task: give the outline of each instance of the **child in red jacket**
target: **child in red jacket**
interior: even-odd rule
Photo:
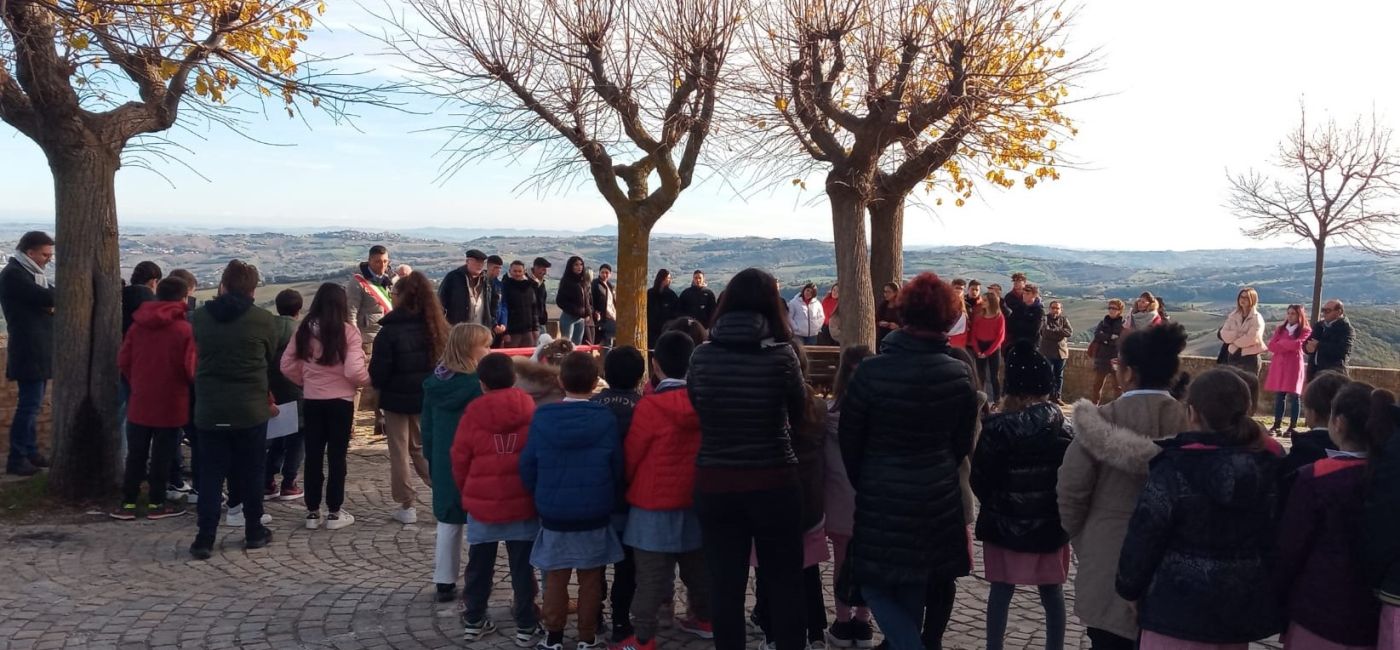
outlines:
[[[196,354],[191,324],[185,319],[184,297],[188,286],[179,278],[166,278],[157,285],[156,301],[144,302],[133,315],[133,324],[125,336],[118,358],[119,369],[131,386],[126,431],[128,447],[121,505],[109,515],[117,520],[134,520],[137,513],[136,503],[142,481],[148,481],[150,491],[146,515],[151,520],[186,514],[185,507],[165,501],[177,432],[189,421],[190,392],[195,372]]]
[[[519,459],[526,442],[535,407],[530,395],[515,385],[515,365],[509,356],[492,352],[478,361],[477,372],[483,394],[468,405],[455,432],[451,450],[452,474],[458,486],[467,520],[468,559],[465,576],[462,618],[465,640],[469,642],[496,631],[494,623],[486,617],[499,543],[505,542],[514,594],[513,613],[516,625],[515,643],[527,648],[539,633],[538,615],[534,600],[539,587],[530,560],[539,525],[531,495],[525,489],[519,471]]]
[[[633,548],[636,568],[636,593],[630,610],[635,634],[614,648],[625,650],[654,650],[659,608],[671,593],[677,563],[688,593],[690,606],[688,618],[676,622],[681,629],[703,638],[713,638],[713,629],[709,620],[709,582],[706,574],[699,522],[693,508],[692,497],[700,435],[698,416],[690,403],[685,377],[694,344],[690,337],[680,332],[667,332],[658,339],[651,358],[652,373],[661,380],[654,393],[643,397],[636,407],[624,445],[627,498],[630,508],[622,543]]]

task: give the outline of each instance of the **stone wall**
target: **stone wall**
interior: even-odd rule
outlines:
[[[9,431],[17,402],[18,392],[18,384],[3,378],[3,373],[0,373],[0,454],[9,453]],[[45,399],[38,423],[38,439],[41,452],[48,456],[52,448],[51,441],[52,419],[50,396],[51,392],[46,392]],[[0,369],[7,363],[7,340],[0,336]]]

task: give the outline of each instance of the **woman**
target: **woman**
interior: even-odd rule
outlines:
[[[1102,403],[1102,390],[1107,380],[1112,380],[1113,394],[1116,395],[1122,392],[1112,365],[1118,357],[1118,347],[1121,336],[1125,333],[1126,322],[1123,315],[1124,301],[1112,298],[1107,305],[1107,313],[1103,320],[1096,326],[1093,337],[1088,349],[1088,354],[1093,361],[1095,374],[1089,397],[1096,406]]]
[[[838,284],[834,283],[830,286],[827,294],[821,301],[824,318],[822,330],[818,338],[818,345],[839,345],[839,338],[833,333],[838,326],[833,326],[831,321],[836,312],[839,302]]]
[[[423,454],[419,419],[423,402],[423,383],[433,371],[445,348],[449,326],[431,283],[421,272],[415,272],[392,285],[393,310],[380,321],[381,329],[374,342],[369,368],[373,386],[379,393],[379,404],[385,415],[385,430],[390,456],[391,495],[397,505],[392,518],[404,524],[416,523],[416,492],[409,475],[410,467],[424,483],[432,484],[428,464]]]
[[[660,336],[666,324],[678,315],[679,296],[670,288],[672,281],[672,276],[668,269],[661,269],[656,273],[652,287],[647,292],[648,349],[654,347],[656,339]]]
[[[1125,335],[1129,332],[1141,330],[1160,325],[1164,322],[1160,311],[1160,301],[1150,292],[1143,292],[1135,302],[1133,310],[1128,316],[1124,325]]]
[[[900,295],[900,316],[905,327],[888,335],[879,355],[860,364],[842,402],[839,437],[845,468],[856,493],[855,523],[848,558],[849,576],[859,587],[892,648],[940,647],[941,638],[921,639],[921,623],[926,617],[935,637],[940,637],[952,610],[956,578],[969,574],[972,561],[957,467],[973,449],[973,431],[977,418],[977,392],[963,363],[950,356],[946,333],[957,317],[952,289],[935,275],[926,272],[913,279]]]
[[[965,349],[969,346],[970,327],[970,316],[966,302],[962,298],[962,293],[954,292],[959,298],[957,305],[958,317],[949,330],[948,334],[950,347],[954,349]]]
[[[882,297],[876,308],[877,332],[877,351],[880,344],[889,333],[900,329],[901,325],[899,311],[897,304],[900,288],[896,282],[889,282],[882,287]]]
[[[993,404],[1001,398],[1000,371],[1002,364],[1001,347],[1006,335],[1006,320],[1001,305],[1000,293],[990,292],[984,296],[977,312],[972,319],[970,341],[972,350],[977,362],[978,375],[986,381],[988,397]]]
[[[708,343],[697,347],[691,359],[688,389],[701,427],[701,445],[696,464],[695,505],[704,536],[706,561],[712,584],[714,638],[716,650],[741,650],[747,644],[744,611],[751,547],[775,594],[798,594],[803,588],[803,530],[801,518],[802,495],[791,433],[802,425],[806,408],[806,388],[773,277],[753,267],[737,274],[720,297]],[[772,637],[778,650],[801,650],[806,644],[801,598],[775,598],[768,611]]]
[[[1300,398],[1305,382],[1303,346],[1310,336],[1311,330],[1301,305],[1295,304],[1288,307],[1285,321],[1276,328],[1267,346],[1272,355],[1264,388],[1275,393],[1274,421],[1270,432],[1275,435],[1279,435],[1286,402],[1290,417],[1289,426],[1283,437],[1290,438],[1294,435],[1300,410]]]
[[[1258,294],[1252,287],[1246,287],[1239,292],[1236,302],[1237,308],[1229,314],[1220,330],[1219,335],[1226,348],[1228,364],[1257,375],[1260,367],[1259,355],[1267,349],[1263,340],[1265,325],[1262,315],[1257,311]]]
[[[1057,477],[1058,504],[1062,526],[1069,535],[1079,565],[1075,583],[1075,612],[1086,627],[1093,650],[1131,648],[1139,633],[1135,605],[1117,596],[1115,579],[1130,517],[1147,480],[1149,462],[1158,452],[1157,440],[1170,437],[1188,429],[1187,409],[1168,392],[1179,372],[1181,352],[1186,348],[1186,330],[1177,323],[1130,333],[1117,346],[1116,374],[1119,384],[1130,389],[1116,400],[1099,407],[1083,399],[1074,405],[1072,421],[1075,433]]]
[[[817,291],[814,283],[808,282],[802,288],[798,295],[789,302],[789,314],[790,324],[794,335],[805,345],[814,345],[825,321],[822,303],[817,298]]]
[[[560,337],[570,340],[576,345],[581,345],[585,338],[587,323],[592,313],[589,281],[587,277],[584,260],[578,256],[572,256],[567,261],[563,275],[559,282],[556,294],[556,305],[562,310],[559,321]]]

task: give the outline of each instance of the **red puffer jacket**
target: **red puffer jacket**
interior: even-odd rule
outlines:
[[[524,449],[535,406],[531,397],[523,389],[513,388],[493,390],[469,403],[457,427],[451,452],[453,476],[462,497],[462,506],[472,518],[485,523],[505,523],[530,519],[536,515],[531,495],[525,490],[519,471],[520,453]]]
[[[181,302],[148,301],[140,305],[133,315],[133,324],[126,334],[118,356],[119,369],[131,386],[127,418],[131,423],[156,428],[171,428],[184,426],[190,422],[189,404],[196,363],[196,350],[191,325],[185,318],[185,304]]]
[[[701,440],[699,420],[686,388],[678,386],[644,396],[635,409],[630,429],[624,443],[626,475],[628,484],[627,501],[633,506],[650,510],[674,510],[692,507],[696,462]]]

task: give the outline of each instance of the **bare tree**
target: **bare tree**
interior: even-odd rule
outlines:
[[[975,171],[994,184],[1007,187],[1058,177],[1054,151],[1061,133],[1072,134],[1073,126],[1057,109],[1073,81],[1088,68],[1089,57],[1064,59],[1067,16],[1055,3],[1030,0],[783,0],[759,12],[751,37],[756,76],[749,89],[769,110],[750,119],[761,137],[744,155],[770,161],[770,169],[827,170],[825,190],[831,205],[838,275],[842,284],[843,345],[874,344],[874,297],[883,283],[900,280],[904,203],[914,189],[935,184],[934,172],[947,169],[958,206],[973,193]],[[871,246],[866,245],[866,212],[870,212]]]
[[[1290,238],[1309,242],[1316,248],[1311,317],[1316,322],[1321,304],[1326,246],[1334,239],[1377,255],[1395,255],[1400,238],[1400,153],[1392,145],[1392,131],[1373,114],[1368,121],[1358,117],[1349,127],[1341,128],[1331,119],[1321,126],[1310,127],[1304,107],[1297,128],[1280,144],[1275,165],[1281,174],[1276,178],[1254,170],[1229,176],[1231,195],[1228,206],[1244,223],[1243,234],[1256,239]]]
[[[450,173],[475,160],[538,157],[538,167],[526,184],[546,187],[586,175],[612,209],[618,222],[618,343],[645,347],[647,268],[650,231],[691,183],[712,123],[726,60],[744,9],[742,0],[407,0],[413,12],[427,24],[425,29],[412,28],[403,16],[387,16],[396,28],[385,40],[425,78],[424,90],[462,107],[463,125],[453,127],[446,169]]]

